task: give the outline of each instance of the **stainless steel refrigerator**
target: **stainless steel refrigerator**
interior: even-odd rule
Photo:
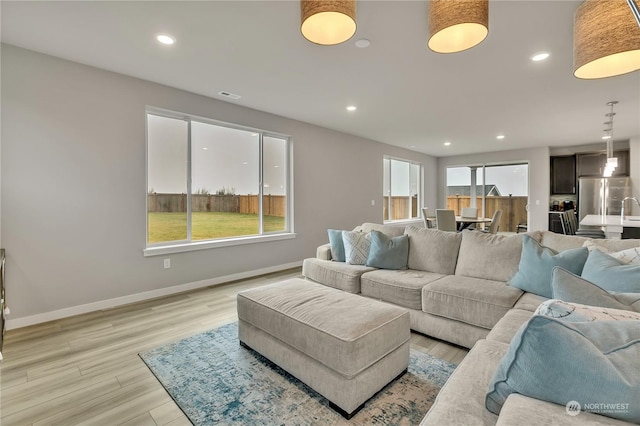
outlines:
[[[606,178],[579,178],[579,196],[578,205],[579,221],[589,214],[621,215],[622,200],[626,197],[631,195],[631,179],[627,177],[608,177]]]

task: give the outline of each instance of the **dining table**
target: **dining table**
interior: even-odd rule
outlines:
[[[483,223],[484,224],[493,222],[491,218],[477,217],[478,218],[471,217],[455,216],[457,227],[457,231],[461,231],[467,228],[473,224],[479,224]],[[426,218],[429,222],[436,223],[436,216],[431,216]]]
[[[456,216],[455,218],[457,223],[458,231],[461,231],[465,229],[474,224],[483,224],[492,222],[492,218],[476,217],[477,218],[472,217],[468,217]]]

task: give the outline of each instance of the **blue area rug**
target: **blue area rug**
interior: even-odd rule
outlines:
[[[456,367],[452,364],[412,349],[408,372],[387,386],[365,404],[364,408],[349,421],[342,417],[329,407],[327,400],[298,380],[257,353],[240,346],[237,337],[237,323],[232,323],[211,331],[199,334],[159,348],[141,353],[140,356],[194,425],[380,425],[417,425],[431,406],[438,392]]]

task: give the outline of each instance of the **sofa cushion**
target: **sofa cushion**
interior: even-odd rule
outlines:
[[[626,264],[598,250],[593,250],[589,255],[582,272],[582,277],[586,279],[608,291],[621,292],[640,293],[640,265],[636,264]]]
[[[521,290],[508,286],[505,282],[488,280],[470,277],[448,275],[427,285],[422,290],[422,311],[428,313],[490,329],[510,310],[522,294]]]
[[[440,274],[453,275],[455,271],[458,254],[462,237],[460,233],[447,232],[434,229],[419,228],[414,226],[407,226],[405,232],[408,236],[410,245],[409,250],[408,265],[409,269],[419,270],[432,272]]]
[[[343,241],[345,249],[345,262],[352,265],[365,265],[367,260],[370,248],[370,234],[361,232],[349,231],[342,231]]]
[[[562,405],[575,400],[583,406],[596,407],[595,412],[627,421],[640,422],[640,376],[637,371],[637,362],[640,357],[640,329],[636,321],[616,321],[570,322],[536,315],[516,334],[492,379],[486,401],[488,410],[498,415],[507,397],[513,392]],[[597,408],[613,403],[626,408],[622,410],[611,412]]]
[[[342,234],[342,230],[328,229],[328,235],[331,253],[331,260],[342,262],[345,262],[345,249]]]
[[[379,231],[373,230],[370,233],[370,240],[371,244],[366,264],[368,266],[385,269],[395,270],[407,268],[407,260],[409,248],[409,241],[407,236],[403,235],[395,237],[389,237]]]
[[[384,270],[377,270],[363,274],[361,278],[361,293],[365,296],[381,300],[411,309],[422,310],[422,300],[421,291],[424,286],[443,277],[445,275],[428,272],[408,269],[396,271]]]
[[[635,311],[640,313],[640,293],[610,293],[598,286],[585,279],[559,267],[554,267],[552,274],[552,286],[553,298],[565,301],[594,306]]]
[[[312,258],[304,259],[302,273],[306,277],[319,283],[351,293],[360,293],[360,276],[366,272],[375,270],[375,268],[356,265],[351,265],[341,262],[336,262]]]
[[[512,278],[518,269],[522,248],[522,235],[507,236],[496,234],[487,234],[476,231],[463,231],[455,273],[458,275],[505,282]]]
[[[420,424],[422,426],[468,425],[481,426],[493,426],[499,417],[485,408],[485,397],[487,387],[501,358],[506,352],[508,348],[507,344],[494,341],[479,340],[459,365],[438,394],[433,405]]]
[[[514,309],[519,309],[534,312],[541,303],[549,299],[532,293],[525,292],[516,303],[514,306]]]
[[[635,239],[623,240],[597,239],[593,239],[582,237],[559,234],[548,231],[544,231],[540,233],[540,239],[538,240],[543,246],[551,248],[559,252],[566,250],[583,246],[588,240],[600,247],[603,247],[613,251],[618,251],[640,246],[640,240]]]
[[[507,399],[500,413],[496,426],[511,426],[515,425],[522,426],[558,425],[565,426],[629,426],[629,423],[595,414],[587,412],[582,412],[575,415],[568,415],[566,406],[552,403],[516,394],[511,394]]]
[[[521,326],[531,318],[533,314],[532,312],[520,309],[510,309],[504,317],[500,319],[496,325],[490,331],[486,338],[487,340],[498,341],[507,344],[509,344]]]
[[[522,253],[518,271],[514,277],[510,280],[509,284],[514,287],[548,298],[552,297],[551,282],[552,270],[554,266],[560,266],[574,273],[579,274],[581,273],[586,260],[589,253],[587,248],[581,247],[560,252],[554,250],[541,245],[531,237],[524,235],[522,242]]]

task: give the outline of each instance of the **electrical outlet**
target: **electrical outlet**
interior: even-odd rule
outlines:
[[[371,202],[371,206],[375,206],[375,199],[372,199]]]
[[[164,268],[167,269],[171,267],[171,263],[170,258],[166,258],[168,259],[164,259]]]

